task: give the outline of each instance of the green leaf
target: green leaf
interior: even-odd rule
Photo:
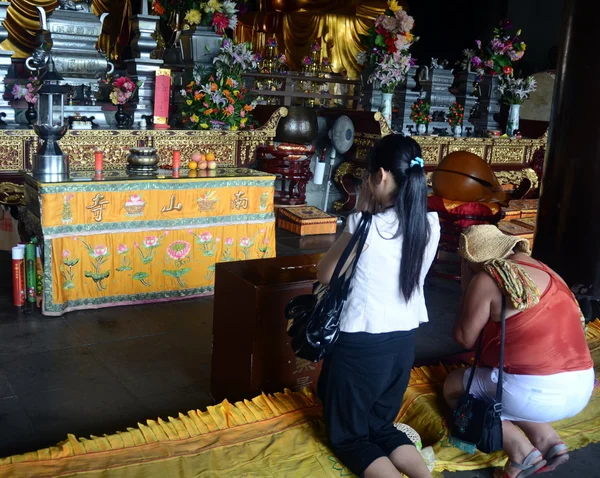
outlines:
[[[110,271],[106,271],[102,273],[95,273],[87,271],[85,271],[84,276],[88,278],[92,278],[94,282],[99,282],[109,277],[110,275]]]
[[[386,47],[386,45],[385,38],[381,35],[377,35],[376,39],[375,40],[375,44],[380,47]]]
[[[75,284],[71,281],[66,281],[63,285],[63,290],[70,290],[75,288]]]
[[[143,280],[148,278],[149,276],[149,274],[145,272],[138,272],[134,274],[133,279],[134,280]]]
[[[148,264],[153,261],[153,257],[152,255],[148,255],[142,259],[142,263],[144,264]]]
[[[127,266],[124,266],[116,268],[116,271],[122,272],[125,271],[131,271],[132,269],[131,267]]]
[[[63,261],[64,264],[69,267],[72,267],[79,263],[79,260],[81,259],[74,259],[72,260],[67,260]]]
[[[164,275],[170,276],[174,278],[179,278],[186,274],[190,272],[192,270],[189,268],[182,268],[184,269],[170,270],[164,270],[162,271]]]

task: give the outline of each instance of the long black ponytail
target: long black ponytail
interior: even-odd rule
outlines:
[[[399,223],[399,227],[395,237],[403,236],[400,276],[401,291],[404,297],[408,301],[419,287],[421,272],[425,251],[430,235],[430,227],[427,217],[427,185],[425,172],[422,163],[420,146],[413,138],[397,135],[388,135],[380,140],[372,150],[369,159],[369,172],[374,176],[381,168],[392,173],[398,187],[398,192],[395,205]]]

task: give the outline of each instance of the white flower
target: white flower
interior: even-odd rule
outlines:
[[[186,96],[187,93],[185,89],[181,89],[180,91],[180,95],[185,96]]]
[[[237,8],[236,3],[230,0],[225,0],[222,5],[222,8],[223,12],[229,16],[235,15],[237,12]]]
[[[237,17],[235,16],[233,16],[229,18],[229,22],[228,27],[229,29],[233,30],[236,28],[238,21]]]

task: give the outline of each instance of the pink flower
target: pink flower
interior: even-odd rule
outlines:
[[[124,254],[128,252],[128,248],[127,245],[124,244],[120,244],[117,249],[118,253],[120,254]]]
[[[203,106],[206,108],[209,108],[209,104],[207,102],[203,102]]]
[[[264,234],[265,230],[263,229],[261,229],[260,232],[262,234]]]
[[[193,230],[191,229],[189,229],[188,232],[189,234],[193,234]]]
[[[269,238],[265,238],[264,240],[264,244],[266,245],[270,244],[270,240]]]
[[[493,69],[494,65],[494,64],[493,60],[488,60],[485,62],[485,66],[488,68]]]
[[[234,243],[234,239],[232,238],[226,238],[225,241],[224,240],[226,246],[232,246]]]
[[[36,104],[37,102],[37,95],[35,95],[29,92],[27,92],[24,96],[24,98],[27,103]]]
[[[62,255],[64,259],[68,259],[70,256],[70,251],[68,250],[63,250]]]
[[[97,256],[106,256],[108,253],[108,249],[106,246],[102,245],[99,245],[95,247],[94,251],[94,255]]]
[[[144,240],[143,245],[147,248],[156,247],[158,244],[158,238],[155,236],[146,236]]]
[[[250,238],[246,237],[245,237],[241,239],[240,240],[240,246],[243,247],[250,247],[251,243],[251,242]]]
[[[230,104],[224,109],[227,113],[232,114],[236,111],[235,110],[234,106]]]
[[[78,237],[77,236],[73,236],[73,240],[77,241],[78,239]]]
[[[220,12],[215,12],[213,15],[212,25],[216,28],[217,33],[222,34],[224,30],[228,27],[229,23],[229,18],[224,14]]]
[[[240,112],[240,116],[243,117],[247,116],[246,115],[246,111],[242,109]]]
[[[220,242],[221,241],[221,237],[217,237],[216,240],[216,242]]]
[[[134,242],[134,248],[139,248],[139,246],[137,242]]]
[[[201,243],[206,243],[211,241],[212,239],[212,234],[209,232],[202,232],[199,237]]]
[[[167,253],[172,259],[176,260],[180,260],[186,257],[189,253],[191,249],[190,243],[186,241],[180,240],[172,243],[167,249]]]
[[[13,94],[14,98],[19,99],[23,97],[25,93],[24,88],[19,84],[15,84],[12,89],[12,96]]]

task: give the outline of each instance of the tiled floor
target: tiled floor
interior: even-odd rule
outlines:
[[[123,429],[147,418],[165,417],[194,408],[203,408],[211,403],[209,383],[212,316],[212,297],[179,302],[82,311],[55,318],[16,313],[12,305],[10,279],[5,272],[0,278],[0,457],[53,445],[71,433],[81,436],[98,435]],[[430,322],[419,329],[417,335],[417,362],[426,363],[460,350],[450,337],[459,295],[458,284],[434,279],[426,284]],[[278,255],[308,254],[327,250],[336,236],[302,238],[281,230],[278,235]],[[553,477],[595,476],[600,446],[594,445],[573,454],[574,459]],[[487,470],[451,475],[468,478],[489,476]],[[8,271],[7,255],[0,254],[0,269]]]

